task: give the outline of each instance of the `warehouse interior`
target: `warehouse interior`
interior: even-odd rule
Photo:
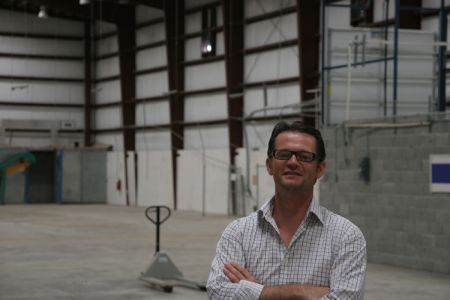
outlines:
[[[354,222],[366,237],[369,267],[366,283],[366,299],[450,299],[450,104],[447,56],[450,0],[149,0],[0,0],[0,299],[208,299],[205,292],[180,287],[167,294],[137,279],[155,255],[155,225],[145,218],[146,207],[160,205],[171,208],[171,216],[161,227],[161,246],[188,279],[206,281],[218,239],[228,222],[253,212],[273,196],[274,182],[265,169],[267,145],[273,126],[280,120],[303,122],[322,130],[327,151],[327,172],[315,186],[315,193],[322,205]]]

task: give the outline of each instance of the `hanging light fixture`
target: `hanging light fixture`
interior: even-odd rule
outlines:
[[[44,19],[48,18],[48,16],[47,11],[45,6],[40,6],[40,9],[38,14],[38,18],[40,18]]]
[[[90,4],[90,0],[79,0],[79,5],[86,5]]]

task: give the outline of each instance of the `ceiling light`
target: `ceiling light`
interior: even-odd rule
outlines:
[[[46,7],[44,6],[40,6],[40,9],[38,14],[38,18],[48,18],[48,13],[47,15]]]
[[[86,5],[90,4],[90,0],[79,0],[79,5]]]

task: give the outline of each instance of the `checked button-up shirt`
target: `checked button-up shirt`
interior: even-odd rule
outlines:
[[[316,199],[312,201],[304,221],[300,225],[287,248],[282,241],[275,221],[272,216],[273,198],[259,210],[246,217],[238,219],[228,225],[218,243],[215,257],[213,261],[207,285],[208,294],[210,299],[258,299],[264,286],[271,286],[287,284],[304,284],[329,287],[331,292],[321,299],[363,299],[366,267],[366,243],[362,232],[351,222],[319,205]],[[257,279],[258,283],[242,280],[238,283],[232,283],[223,273],[224,263],[235,262],[244,267]]]

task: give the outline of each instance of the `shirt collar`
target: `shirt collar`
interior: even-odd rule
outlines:
[[[307,214],[307,218],[310,218],[312,214],[313,215],[316,216],[319,221],[323,224],[324,224],[324,212],[318,201],[314,196],[309,207]],[[265,203],[258,211],[258,216],[261,220],[262,217],[268,221],[273,218],[272,217],[273,207],[274,197],[273,197]]]

